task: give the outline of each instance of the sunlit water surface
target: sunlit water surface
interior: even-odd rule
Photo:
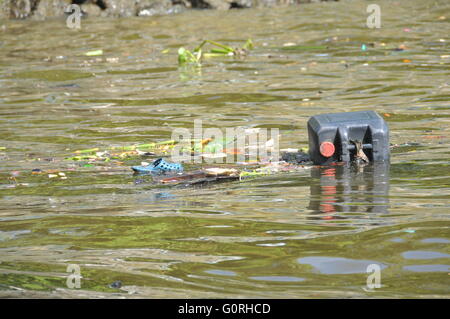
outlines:
[[[148,298],[235,297],[279,298],[368,297],[449,297],[449,212],[450,184],[449,151],[450,84],[449,5],[446,1],[411,1],[378,1],[382,10],[382,28],[373,30],[365,27],[367,1],[346,1],[267,9],[232,10],[228,12],[192,11],[170,16],[82,21],[82,31],[69,30],[63,20],[33,21],[2,21],[0,44],[0,297],[144,297]],[[281,148],[307,147],[306,121],[313,114],[373,109],[383,115],[391,128],[391,143],[404,146],[393,148],[391,166],[366,167],[360,171],[346,167],[314,168],[246,180],[199,187],[175,187],[154,185],[149,178],[135,177],[129,167],[145,159],[123,160],[123,164],[74,162],[65,160],[75,150],[97,147],[101,149],[170,139],[174,127],[192,128],[194,119],[202,119],[204,127],[280,128]],[[205,61],[201,69],[178,69],[176,52],[180,45],[192,49],[205,38],[237,46],[241,45],[250,37],[256,47],[246,59],[221,58]],[[81,289],[68,289],[66,283],[68,264],[81,265]],[[366,269],[372,263],[381,268],[381,288],[368,290]],[[47,174],[32,175],[32,169],[63,171],[68,179],[49,178]],[[102,49],[103,56],[88,57],[85,52]],[[108,287],[116,280],[123,282],[120,289]]]

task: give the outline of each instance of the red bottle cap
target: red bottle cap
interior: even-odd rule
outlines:
[[[326,141],[324,142],[322,142],[320,146],[320,152],[322,156],[326,157],[330,157],[334,154],[335,150],[335,147],[333,143]]]

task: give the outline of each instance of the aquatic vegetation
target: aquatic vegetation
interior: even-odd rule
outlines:
[[[195,54],[188,50],[183,47],[180,47],[178,51],[178,61],[179,65],[183,65],[187,63],[192,64],[199,64],[201,59],[201,51],[199,51]]]
[[[192,52],[182,47],[178,49],[178,62],[180,66],[182,65],[189,64],[200,65],[202,58],[220,57],[227,56],[243,56],[247,55],[249,50],[253,49],[253,43],[251,39],[248,39],[244,45],[240,48],[233,48],[229,46],[213,41],[209,40],[204,40],[199,46],[195,48]],[[203,47],[208,43],[214,47],[208,52],[204,52]]]

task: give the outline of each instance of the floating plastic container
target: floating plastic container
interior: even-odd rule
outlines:
[[[312,161],[317,165],[325,165],[334,162],[349,162],[355,160],[357,152],[357,144],[361,143],[362,149],[370,162],[389,162],[390,157],[389,134],[389,130],[387,125],[383,118],[377,113],[373,111],[359,111],[357,112],[333,113],[316,115],[310,118],[308,122],[309,148],[309,154]]]

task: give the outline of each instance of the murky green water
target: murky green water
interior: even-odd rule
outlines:
[[[347,1],[274,9],[188,12],[178,15],[135,19],[83,20],[81,32],[69,30],[62,19],[44,22],[2,21],[0,44],[0,296],[63,297],[266,297],[274,298],[323,297],[449,297],[449,216],[450,180],[449,157],[450,82],[449,7],[446,1],[416,1],[378,1],[382,11],[382,29],[365,28],[367,1]],[[103,148],[167,140],[175,127],[192,128],[194,119],[202,119],[205,127],[279,127],[282,148],[307,146],[306,120],[316,113],[376,109],[389,122],[392,144],[411,144],[393,149],[391,167],[368,167],[359,172],[342,167],[322,169],[316,168],[244,181],[193,188],[156,186],[148,179],[133,176],[130,167],[141,160],[124,160],[123,166],[112,163],[90,165],[63,160],[75,150],[94,147]],[[205,38],[238,46],[251,37],[256,47],[245,60],[225,58],[206,61],[200,71],[177,69],[177,47],[193,48]],[[366,267],[374,263],[381,267],[381,288],[368,292]],[[68,264],[79,264],[82,276],[81,289],[66,288]],[[68,179],[48,178],[48,174],[32,175],[35,169],[63,171]],[[103,56],[86,57],[85,52],[102,49]],[[121,290],[107,287],[116,280],[123,281]],[[286,47],[287,42],[301,47]]]

